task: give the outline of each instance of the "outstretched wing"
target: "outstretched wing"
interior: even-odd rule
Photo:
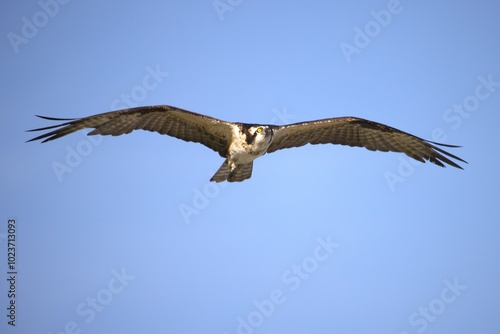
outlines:
[[[336,144],[363,147],[373,151],[385,151],[401,152],[421,162],[429,161],[444,168],[444,163],[462,169],[458,164],[454,162],[450,158],[466,163],[464,160],[436,146],[457,147],[457,146],[442,144],[428,141],[386,125],[355,117],[340,117],[286,125],[275,128],[275,137],[266,153],[270,153],[282,149],[302,146],[306,144]]]
[[[231,134],[231,123],[214,118],[166,105],[159,105],[119,110],[77,119],[66,119],[37,116],[44,119],[58,121],[68,121],[61,124],[35,129],[27,131],[39,131],[55,129],[32,139],[28,141],[42,140],[46,142],[65,136],[81,129],[94,128],[88,135],[111,135],[115,136],[129,133],[135,130],[140,129],[164,134],[187,141],[198,142],[217,152],[222,156],[225,156]]]

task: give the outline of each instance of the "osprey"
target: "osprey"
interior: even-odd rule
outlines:
[[[119,110],[81,118],[70,119],[37,116],[44,119],[55,121],[65,121],[64,123],[27,131],[37,131],[55,129],[28,141],[42,140],[46,142],[59,138],[81,129],[92,128],[88,135],[110,135],[115,136],[129,133],[135,130],[140,129],[168,135],[182,140],[200,143],[219,153],[225,160],[210,181],[221,182],[226,180],[230,182],[239,182],[251,177],[254,160],[262,155],[282,149],[302,146],[306,144],[336,144],[363,147],[369,150],[401,152],[416,160],[423,162],[427,160],[441,167],[445,167],[444,163],[462,169],[453,159],[466,163],[467,162],[437,146],[459,147],[428,141],[386,125],[355,117],[338,117],[279,126],[239,123],[232,123],[167,105],[156,105]]]

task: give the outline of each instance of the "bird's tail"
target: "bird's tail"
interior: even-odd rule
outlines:
[[[221,182],[226,180],[229,182],[240,182],[244,180],[248,179],[252,176],[253,161],[247,164],[242,165],[238,165],[235,170],[231,171],[226,159],[219,169],[209,181]]]

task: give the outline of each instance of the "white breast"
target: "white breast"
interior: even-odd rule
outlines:
[[[257,137],[252,145],[248,145],[246,141],[245,135],[240,133],[239,127],[233,127],[233,140],[229,148],[229,156],[227,157],[230,163],[233,163],[237,165],[246,164],[251,162],[257,158],[265,154],[270,144],[269,140],[265,140],[265,136]]]

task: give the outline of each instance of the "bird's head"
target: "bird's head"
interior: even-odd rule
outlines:
[[[247,139],[247,143],[256,145],[263,144],[270,144],[273,138],[274,134],[274,132],[272,128],[268,126],[260,125],[262,126],[251,126],[248,130]]]

